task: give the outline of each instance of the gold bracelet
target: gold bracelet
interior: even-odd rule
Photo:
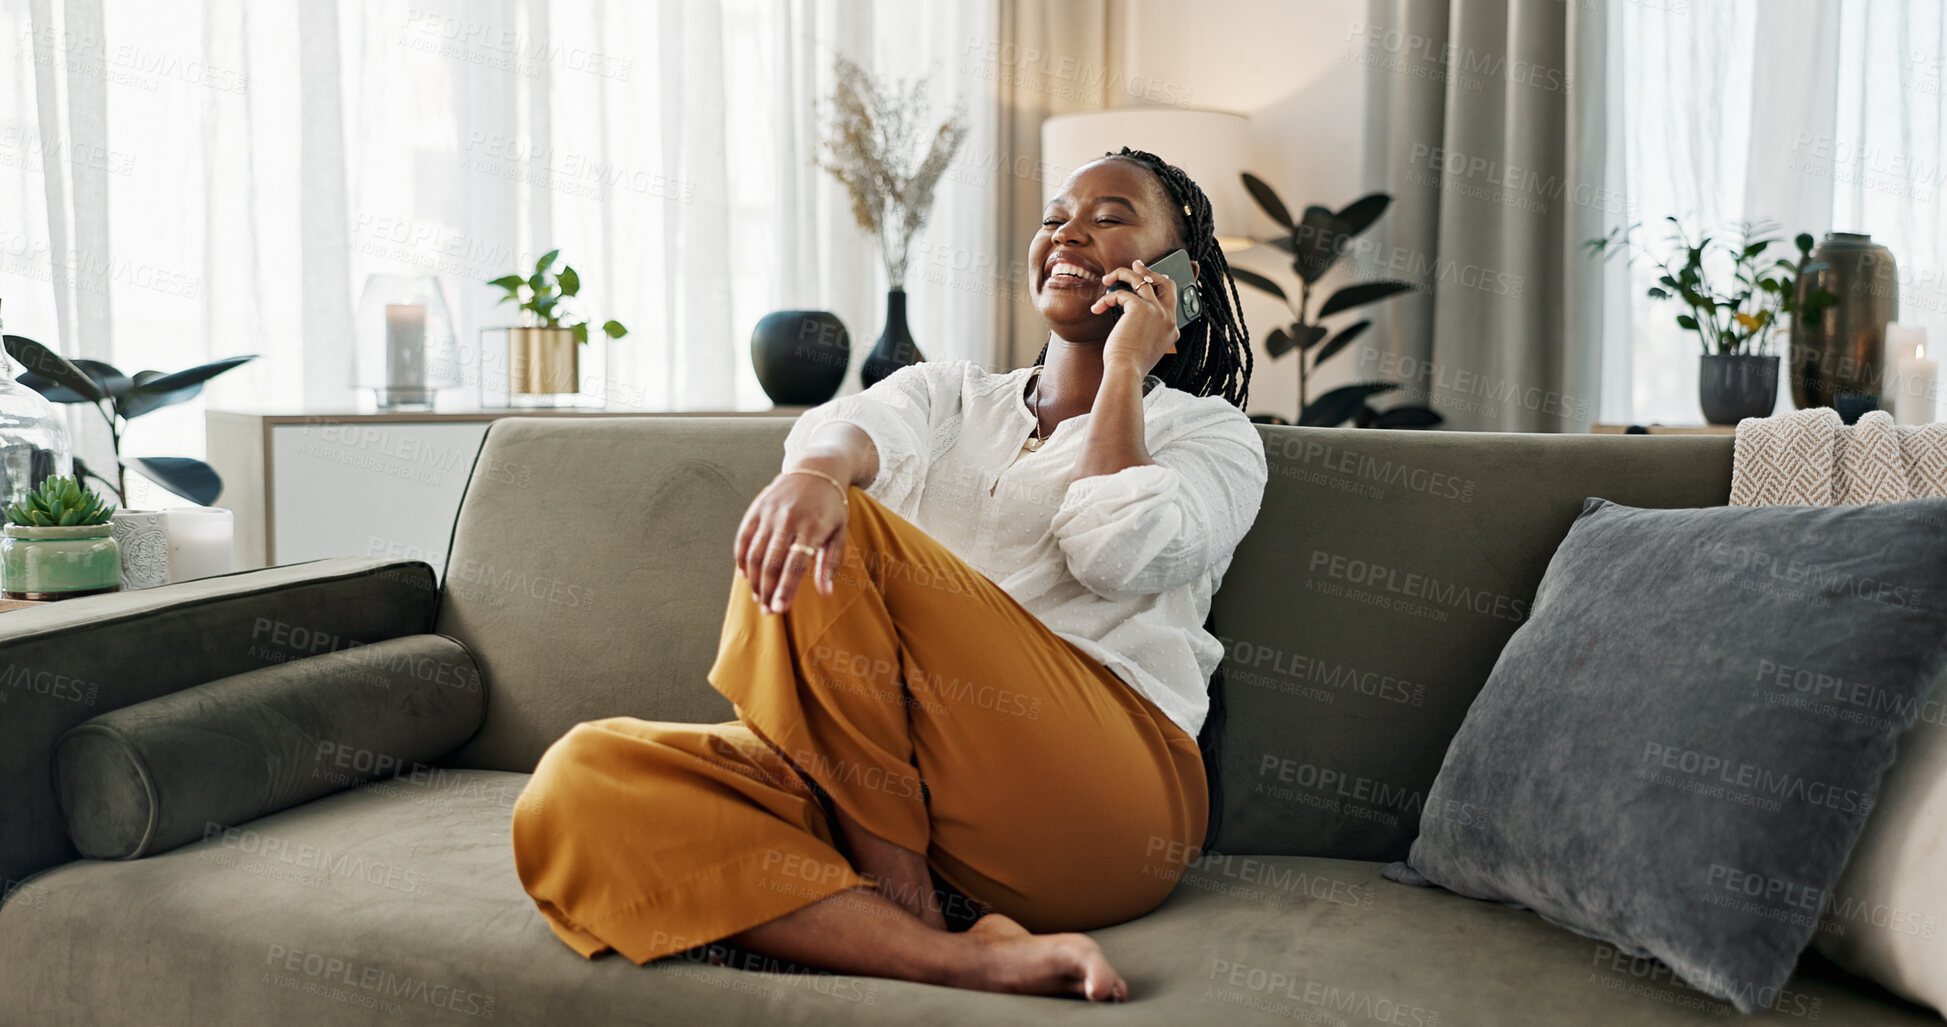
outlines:
[[[789,474],[802,474],[813,475],[830,483],[839,490],[842,502],[849,504],[849,491],[846,485],[828,473],[808,468],[797,468],[780,472],[773,480],[772,484]]]

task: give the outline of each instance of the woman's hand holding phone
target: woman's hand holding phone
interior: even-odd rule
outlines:
[[[1155,271],[1138,258],[1131,267],[1112,269],[1102,276],[1106,289],[1121,281],[1126,289],[1112,289],[1096,300],[1092,308],[1098,314],[1119,306],[1121,314],[1104,344],[1103,359],[1105,366],[1121,363],[1133,366],[1144,375],[1166,354],[1173,351],[1180,334],[1176,323],[1177,286],[1169,276]]]

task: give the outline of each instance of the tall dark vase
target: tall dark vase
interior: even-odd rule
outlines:
[[[1886,324],[1899,318],[1897,265],[1893,253],[1864,234],[1829,232],[1811,252],[1797,282],[1796,303],[1803,311],[1811,294],[1819,290],[1832,292],[1837,301],[1807,325],[1795,314],[1790,329],[1790,383],[1794,403],[1801,408],[1833,406],[1839,394],[1873,395],[1882,391],[1883,342]]]
[[[911,335],[906,318],[906,295],[902,288],[888,291],[885,328],[877,343],[863,363],[860,374],[862,384],[868,388],[900,368],[924,360]]]

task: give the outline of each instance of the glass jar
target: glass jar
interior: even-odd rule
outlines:
[[[0,506],[10,506],[22,500],[48,476],[72,474],[72,450],[64,420],[53,404],[38,393],[14,380],[19,371],[17,363],[7,359],[5,375],[0,375]]]

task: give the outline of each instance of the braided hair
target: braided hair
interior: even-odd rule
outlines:
[[[1200,266],[1199,284],[1203,299],[1202,316],[1182,328],[1174,353],[1164,355],[1152,371],[1168,386],[1199,396],[1220,395],[1241,409],[1245,408],[1254,361],[1249,334],[1228,264],[1215,236],[1213,210],[1205,193],[1185,172],[1154,154],[1125,147],[1102,158],[1127,160],[1153,172],[1170,201],[1177,235],[1191,259]],[[1048,348],[1045,343],[1033,364],[1044,364]]]
[[[1242,314],[1242,307],[1225,257],[1215,237],[1212,207],[1205,193],[1185,172],[1154,154],[1126,147],[1102,157],[1130,161],[1150,170],[1157,177],[1171,203],[1177,235],[1191,259],[1200,266],[1199,284],[1203,298],[1202,316],[1182,328],[1174,353],[1163,356],[1152,371],[1167,385],[1198,396],[1220,395],[1242,410],[1246,404],[1254,362],[1251,339]],[[1226,722],[1225,673],[1221,660],[1208,683],[1209,709],[1197,737],[1208,788],[1209,816],[1201,849],[1208,851],[1220,833],[1223,809],[1220,744]],[[1207,617],[1203,628],[1214,637],[1218,637],[1213,618]],[[1036,366],[1045,363],[1047,344],[1033,361]]]

